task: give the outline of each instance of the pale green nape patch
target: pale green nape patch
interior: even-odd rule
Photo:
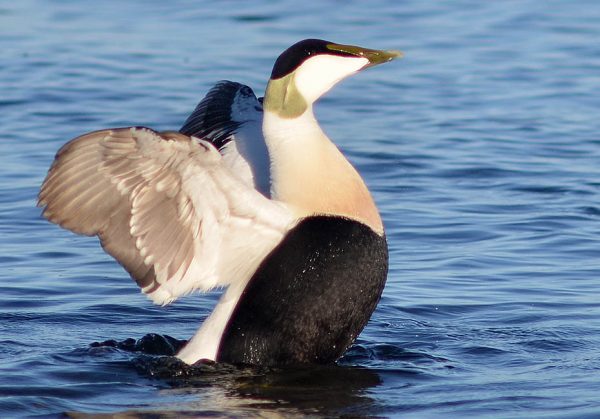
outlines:
[[[265,110],[272,112],[283,118],[295,118],[303,114],[306,110],[308,105],[305,99],[297,88],[294,78],[295,73],[293,72],[279,79],[271,79],[268,84],[265,95],[263,105]]]

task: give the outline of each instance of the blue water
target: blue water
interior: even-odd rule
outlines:
[[[600,26],[600,3],[593,1],[416,1],[323,2],[95,1],[21,0],[0,5],[0,417],[108,413],[235,417],[240,416],[321,417],[354,416],[466,417],[600,417]],[[295,372],[237,370],[207,366],[192,374],[169,374],[168,361],[108,347],[89,347],[93,341],[137,339],[151,332],[189,339],[218,296],[191,296],[165,308],[151,305],[116,262],[102,252],[95,238],[78,237],[44,221],[35,205],[37,191],[56,150],[66,141],[88,131],[115,126],[146,125],[159,129],[177,129],[211,85],[222,78],[248,83],[261,95],[275,57],[293,42],[309,36],[372,47],[402,49],[407,58],[365,72],[345,81],[320,102],[316,112],[324,127],[366,178],[385,220],[391,255],[389,279],[381,303],[354,347],[338,366]]]

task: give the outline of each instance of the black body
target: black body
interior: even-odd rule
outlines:
[[[380,298],[387,278],[388,252],[386,239],[359,222],[340,217],[326,216],[314,216],[302,220],[265,259],[247,285],[225,329],[217,355],[217,361],[238,364],[254,364],[276,366],[311,363],[331,363],[340,358],[366,325]]]

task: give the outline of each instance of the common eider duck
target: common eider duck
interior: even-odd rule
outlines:
[[[277,58],[262,103],[247,86],[229,82],[219,83],[206,97],[179,131],[158,132],[146,127],[115,128],[92,132],[71,140],[58,151],[40,190],[38,203],[46,219],[76,233],[99,237],[102,247],[122,265],[150,299],[163,305],[192,292],[227,287],[213,311],[176,357],[189,364],[202,360],[240,364],[275,366],[334,362],[341,357],[366,325],[381,296],[387,276],[388,253],[383,224],[372,197],[360,175],[326,135],[313,115],[313,103],[341,80],[365,68],[390,61],[402,54],[396,51],[374,50],[309,38],[292,45]]]

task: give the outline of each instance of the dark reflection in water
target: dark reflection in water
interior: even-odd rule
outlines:
[[[130,364],[140,375],[164,384],[162,395],[186,395],[186,403],[178,402],[174,405],[166,405],[164,411],[153,411],[153,414],[184,415],[206,415],[216,413],[214,409],[234,415],[268,413],[286,416],[312,414],[339,416],[369,416],[382,408],[369,395],[369,391],[382,383],[377,371],[366,368],[347,365],[304,366],[284,369],[233,365],[210,362],[199,362],[191,366],[184,363],[172,355],[187,342],[165,335],[149,334],[140,339],[112,340],[90,344],[90,351],[112,349],[137,353]],[[362,356],[359,350],[351,353],[345,363],[358,360]],[[133,410],[120,413],[132,416],[147,415],[142,411]],[[211,400],[206,400],[208,391]],[[77,413],[71,412],[72,416],[77,417]]]

